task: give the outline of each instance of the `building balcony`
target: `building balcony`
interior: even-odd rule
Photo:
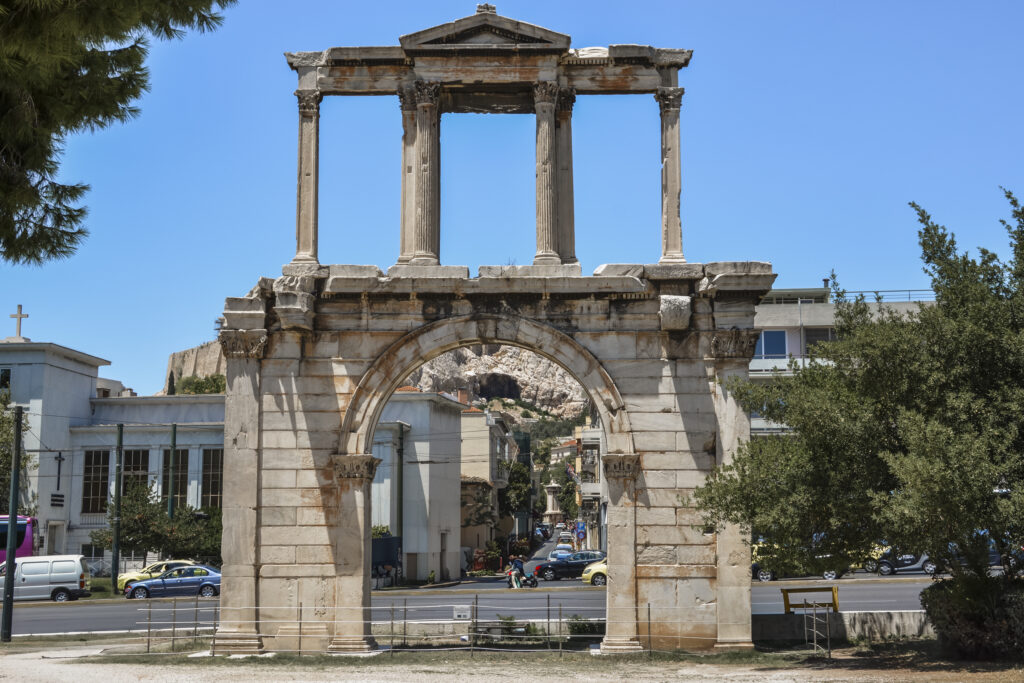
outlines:
[[[777,373],[790,373],[789,366],[791,357],[774,358],[760,357],[755,356],[748,365],[750,376]],[[807,366],[809,362],[809,356],[795,356],[791,359],[795,361],[797,368],[802,368]]]
[[[579,485],[579,488],[581,498],[600,498],[601,492],[601,486],[600,482],[584,482]]]

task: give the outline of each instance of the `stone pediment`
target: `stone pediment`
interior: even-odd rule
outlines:
[[[552,31],[548,29],[498,15],[492,11],[479,11],[474,15],[400,37],[400,45],[407,54],[418,54],[486,51],[521,51],[561,53],[567,51],[571,41],[570,36]]]

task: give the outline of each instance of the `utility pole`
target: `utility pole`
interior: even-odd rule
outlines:
[[[114,493],[114,514],[112,526],[112,557],[111,580],[112,594],[117,592],[120,556],[120,532],[121,510],[122,479],[123,461],[123,438],[124,424],[118,423],[117,429]]]
[[[177,424],[171,424],[171,438],[168,468],[168,517],[173,520],[174,512],[175,480],[176,440]]]
[[[10,642],[12,635],[13,602],[16,561],[15,557],[17,545],[17,518],[20,464],[20,457],[22,445],[23,406],[15,406],[14,444],[11,459],[11,476],[9,502],[5,574],[3,597],[2,623],[0,623],[0,642]]]

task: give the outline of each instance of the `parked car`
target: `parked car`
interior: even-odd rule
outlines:
[[[17,558],[13,576],[14,586],[14,600],[50,600],[62,602],[90,596],[90,588],[91,574],[84,555],[54,555],[52,556],[30,556]],[[0,564],[1,587],[8,581],[5,563]]]
[[[556,545],[556,548],[549,554],[548,559],[549,562],[558,560],[571,555],[574,551],[570,544],[563,544],[561,543]]]
[[[594,562],[605,558],[605,554],[601,551],[581,551],[572,554],[565,558],[550,562],[540,563],[533,570],[534,575],[549,581],[565,578],[575,578],[581,576],[586,566]]]
[[[571,544],[573,540],[573,535],[569,532],[563,531],[558,534],[558,543],[566,543]]]
[[[921,571],[933,576],[938,570],[938,564],[925,554],[904,553],[892,548],[888,548],[877,561],[877,570],[880,575],[887,576],[903,571]]]
[[[555,524],[555,530],[556,530],[560,531],[566,529],[566,526],[564,522],[559,522]]]
[[[581,580],[586,583],[596,586],[603,586],[607,585],[607,560],[604,559],[590,564],[585,567],[581,576]]]
[[[118,579],[117,588],[119,592],[124,590],[126,584],[130,582],[134,582],[157,577],[168,571],[179,567],[195,565],[196,563],[190,560],[166,560],[154,563],[136,572],[128,572],[119,575]]]
[[[193,596],[213,597],[219,594],[221,575],[216,569],[202,565],[193,565],[173,569],[155,578],[135,581],[125,585],[123,591],[126,598],[140,599],[154,597]]]

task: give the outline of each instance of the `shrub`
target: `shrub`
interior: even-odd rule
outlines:
[[[570,635],[605,635],[605,622],[601,621],[591,621],[577,614],[574,614],[569,617],[567,626]]]
[[[943,647],[962,657],[972,659],[1003,659],[1024,660],[1024,581],[994,581],[988,577],[962,577],[957,581],[945,581],[933,584],[921,593],[921,602]]]

